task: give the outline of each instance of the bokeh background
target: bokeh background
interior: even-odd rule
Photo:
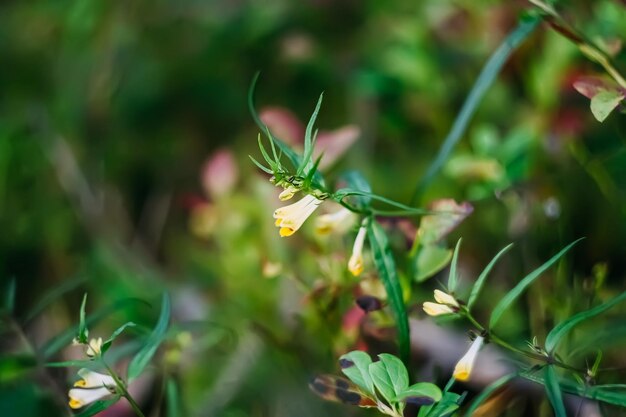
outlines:
[[[350,320],[355,282],[344,271],[353,235],[319,238],[309,225],[290,239],[279,238],[270,215],[279,203],[267,176],[253,166],[247,155],[258,156],[257,129],[247,107],[247,91],[255,72],[261,71],[256,93],[256,108],[279,127],[298,133],[296,120],[307,121],[321,92],[325,95],[317,126],[345,143],[326,172],[330,180],[346,170],[359,170],[377,193],[406,203],[438,150],[484,63],[531,4],[523,1],[466,0],[389,1],[325,0],[53,1],[37,0],[0,4],[0,280],[4,295],[15,281],[15,309],[3,317],[0,410],[13,410],[7,415],[68,415],[65,396],[75,369],[44,369],[39,364],[76,356],[74,348],[50,342],[76,323],[83,292],[88,292],[88,312],[95,313],[117,302],[119,307],[93,325],[91,334],[105,336],[128,319],[151,327],[157,316],[160,293],[168,290],[173,300],[175,331],[163,350],[161,362],[136,390],[149,415],[167,415],[160,401],[165,381],[176,381],[182,415],[267,416],[374,415],[325,402],[310,393],[306,384],[313,374],[337,372],[337,355],[357,345],[357,330]],[[439,197],[471,202],[475,211],[449,238],[450,245],[463,236],[460,264],[464,280],[472,281],[496,252],[512,241],[517,246],[495,272],[484,301],[484,318],[494,298],[571,241],[586,237],[562,264],[538,282],[510,316],[503,335],[520,341],[542,336],[559,320],[623,289],[626,270],[626,175],[625,118],[618,111],[601,124],[589,112],[589,101],[571,86],[578,76],[602,74],[602,68],[588,61],[569,40],[546,26],[540,26],[517,50],[489,90],[458,147],[419,202],[422,207]],[[560,9],[569,22],[615,55],[617,69],[626,70],[626,56],[619,47],[626,36],[626,9],[618,0],[561,1]],[[614,367],[626,366],[619,351],[626,329],[615,322],[605,343],[607,360]],[[410,304],[413,317],[424,317],[418,306],[445,277],[445,273],[412,289]],[[132,349],[132,331],[120,348]],[[130,415],[123,407],[108,415]],[[377,349],[394,349],[384,342]]]

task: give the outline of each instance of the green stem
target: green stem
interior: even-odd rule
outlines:
[[[130,394],[126,388],[125,384],[113,369],[106,363],[101,356],[100,361],[114,380],[122,396],[125,397],[133,409],[136,415],[140,417],[145,417],[139,406],[134,399]]]

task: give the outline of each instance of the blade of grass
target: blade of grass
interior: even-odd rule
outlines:
[[[452,294],[455,290],[458,282],[457,269],[458,255],[462,241],[462,237],[458,239],[453,255],[451,263],[448,281],[447,287],[448,293]]]
[[[471,90],[441,147],[438,153],[418,183],[411,198],[411,205],[415,204],[441,168],[464,133],[470,120],[488,89],[493,83],[506,61],[515,50],[534,30],[540,21],[540,17],[532,16],[521,20],[516,27],[503,41],[486,63]]]
[[[472,416],[473,414],[484,401],[488,399],[491,395],[503,386],[518,376],[516,372],[511,374],[507,374],[495,381],[485,388],[482,391],[474,400],[470,406],[465,413],[466,416]]]
[[[369,241],[375,264],[385,288],[388,298],[396,323],[400,356],[407,367],[409,366],[410,350],[409,328],[408,319],[403,297],[403,294],[393,257],[386,234],[382,227],[373,218],[368,224],[367,228]]]
[[[493,268],[498,260],[510,249],[513,247],[513,242],[500,251],[490,262],[481,273],[478,278],[471,291],[467,304],[467,309],[470,310],[477,298],[490,272]]]
[[[563,401],[561,389],[558,380],[554,366],[548,364],[544,369],[545,384],[547,396],[554,410],[556,417],[567,417]]]
[[[511,290],[501,299],[492,312],[489,324],[489,329],[493,329],[503,314],[508,308],[521,294],[527,287],[566,253],[570,249],[583,238],[581,238],[571,243],[538,268],[536,269],[525,277]]]

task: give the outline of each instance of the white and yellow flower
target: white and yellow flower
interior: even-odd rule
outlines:
[[[92,338],[87,345],[86,354],[86,355],[91,358],[102,355],[101,354],[101,350],[103,341],[101,337],[97,338]]]
[[[458,362],[455,367],[453,374],[454,378],[460,381],[466,381],[470,378],[471,372],[480,349],[485,339],[481,336],[478,336],[474,341],[466,353]]]
[[[279,200],[284,201],[291,199],[299,190],[300,189],[292,185],[288,185],[279,195]]]
[[[316,220],[316,232],[321,235],[326,235],[332,233],[345,233],[352,227],[355,217],[354,213],[344,207],[342,207],[337,211],[319,216]]]
[[[275,210],[273,216],[276,220],[275,225],[281,228],[279,232],[281,237],[291,236],[294,233],[301,227],[304,222],[315,210],[323,201],[311,195],[307,195],[297,202],[290,205],[279,208]]]
[[[348,264],[348,269],[354,276],[358,276],[362,273],[363,269],[363,254],[362,256],[363,247],[367,231],[366,227],[361,226],[356,236],[351,257],[350,258]]]
[[[434,296],[436,303],[431,302],[427,302],[423,303],[423,309],[428,315],[432,316],[436,316],[448,314],[452,314],[457,312],[459,308],[459,304],[453,296],[444,292],[440,290],[436,289],[434,292]]]
[[[83,368],[78,371],[78,375],[82,378],[74,384],[74,388],[69,390],[69,406],[73,409],[77,409],[103,398],[115,391],[116,384],[114,379],[109,375],[99,373]]]

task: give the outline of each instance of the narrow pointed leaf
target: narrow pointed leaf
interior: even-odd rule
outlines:
[[[305,133],[304,144],[304,148],[302,160],[299,167],[298,166],[297,175],[301,175],[304,173],[306,174],[311,166],[315,140],[313,133],[313,127],[317,118],[321,105],[323,98],[323,93],[321,93],[316,105],[315,109],[306,127]]]
[[[103,354],[109,349],[113,341],[127,328],[136,326],[136,324],[132,322],[127,322],[114,331],[110,337],[103,344],[101,350]]]
[[[546,338],[545,347],[548,352],[553,353],[558,344],[564,336],[576,326],[587,319],[594,317],[608,310],[626,299],[626,291],[620,295],[607,302],[585,311],[578,313],[571,317],[560,323],[550,331]]]
[[[556,417],[567,417],[563,401],[561,389],[558,381],[558,377],[553,365],[547,365],[544,369],[545,384],[547,396],[554,410]]]
[[[492,394],[518,376],[515,372],[511,374],[508,374],[498,379],[482,390],[480,394],[476,397],[470,406],[467,410],[465,414],[468,416],[472,416],[475,411],[479,408],[481,404],[487,400]]]
[[[382,227],[374,219],[368,223],[368,237],[376,268],[383,283],[387,294],[389,304],[392,310],[396,323],[400,355],[404,363],[408,364],[410,353],[409,324],[404,302],[402,289],[397,272],[395,263],[386,234]]]
[[[81,343],[88,343],[88,330],[86,326],[85,315],[86,317],[85,308],[86,310],[87,293],[85,293],[81,304],[80,311],[79,323],[78,336],[78,341]]]
[[[470,294],[467,305],[467,309],[470,310],[477,298],[490,272],[500,258],[502,256],[512,248],[513,242],[500,251],[490,262],[481,273],[479,277],[473,287]]]
[[[458,282],[457,269],[458,255],[462,241],[461,237],[457,242],[453,255],[451,263],[448,281],[448,293],[454,293]]]
[[[490,330],[495,326],[503,314],[508,308],[522,293],[528,286],[534,282],[537,278],[557,261],[570,249],[583,238],[580,238],[570,244],[563,249],[549,260],[522,279],[516,286],[505,295],[495,307],[491,315],[489,326]]]

